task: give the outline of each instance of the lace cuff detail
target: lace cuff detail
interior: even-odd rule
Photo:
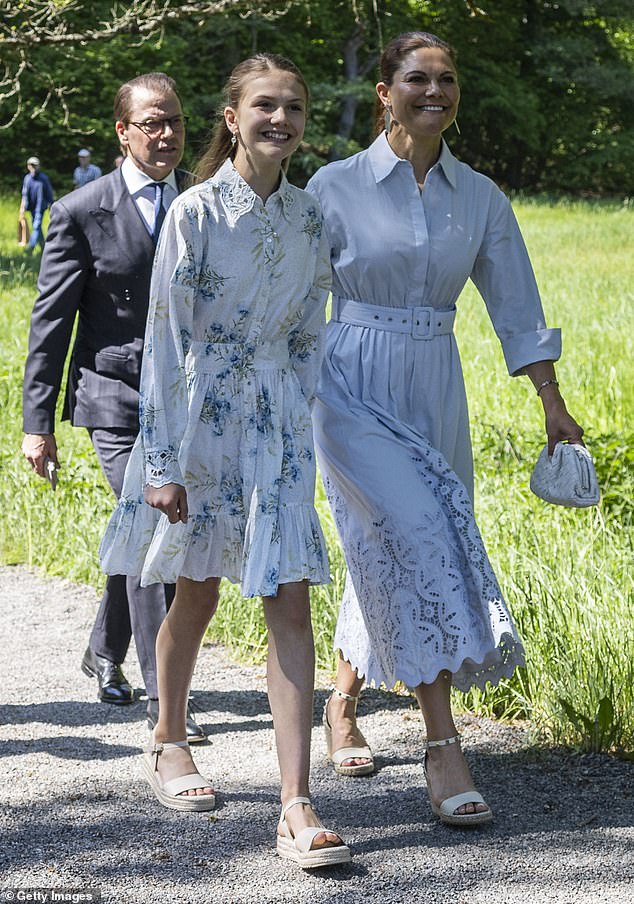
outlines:
[[[155,487],[161,487],[170,483],[176,483],[180,485],[184,485],[183,478],[178,463],[176,452],[172,447],[165,449],[146,450],[146,484]]]

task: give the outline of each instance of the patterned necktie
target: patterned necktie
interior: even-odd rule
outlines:
[[[154,210],[154,228],[152,237],[155,245],[157,243],[162,225],[165,218],[166,212],[163,203],[163,195],[166,182],[156,182],[152,183],[155,189]]]

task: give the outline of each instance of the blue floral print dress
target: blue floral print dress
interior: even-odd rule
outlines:
[[[140,432],[127,467],[121,499],[109,523],[99,551],[105,573],[140,575],[142,584],[173,582],[181,575],[198,581],[214,576],[241,583],[243,596],[276,595],[279,584],[304,580],[316,584],[329,582],[325,542],[314,506],[315,462],[310,409],[322,356],[326,302],[330,281],[329,246],[323,234],[320,207],[311,195],[289,184],[283,174],[278,190],[263,203],[227,160],[212,178],[180,195],[168,212],[155,258],[141,379]],[[174,524],[143,501],[144,485],[160,487],[171,482],[187,487],[189,520]]]

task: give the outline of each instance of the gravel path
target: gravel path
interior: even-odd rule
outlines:
[[[323,819],[342,832],[353,848],[353,864],[310,874],[276,858],[273,845],[277,813],[277,767],[263,669],[235,664],[219,646],[202,649],[193,682],[193,694],[211,743],[197,746],[196,761],[220,789],[218,809],[212,814],[188,814],[165,810],[155,801],[139,773],[138,755],[147,738],[143,701],[122,709],[96,702],[95,685],[80,672],[79,663],[96,608],[93,589],[42,577],[23,568],[0,567],[1,655],[0,753],[2,797],[0,859],[0,889],[20,889],[11,900],[27,900],[24,889],[101,889],[102,900],[119,904],[202,901],[217,904],[268,904],[273,902],[471,904],[604,904],[634,904],[634,765],[599,755],[578,755],[529,747],[526,730],[468,717],[459,720],[466,751],[480,786],[497,815],[492,827],[460,831],[441,825],[432,817],[421,776],[421,723],[408,697],[367,690],[361,704],[361,726],[375,748],[379,771],[373,778],[338,778],[326,764],[323,733],[316,727],[313,739],[313,792]],[[138,664],[132,650],[126,663],[126,675],[139,686]],[[326,680],[319,682],[315,704],[316,725],[325,695]]]

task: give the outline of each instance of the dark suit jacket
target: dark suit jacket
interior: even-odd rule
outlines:
[[[55,409],[75,320],[77,330],[68,372],[63,418],[70,418],[73,425],[97,428],[124,427],[138,430],[138,391],[154,249],[152,239],[125,184],[119,168],[60,199],[52,207],[48,234],[41,263],[37,298],[33,309],[23,389],[23,429],[25,433],[53,434],[55,426]],[[189,185],[190,175],[177,169],[176,176],[180,192]]]

